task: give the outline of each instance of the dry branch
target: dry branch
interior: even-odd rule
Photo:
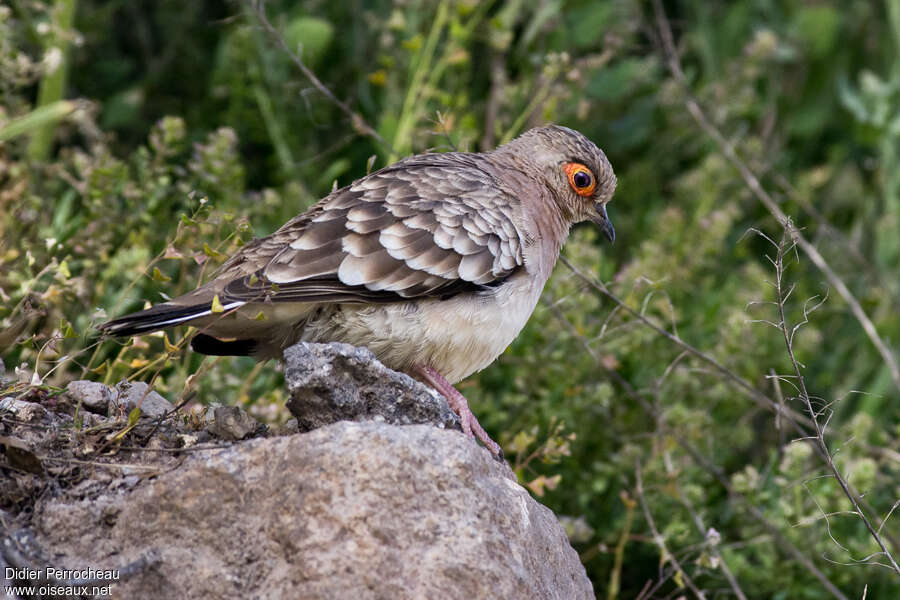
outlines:
[[[645,518],[653,536],[654,543],[658,546],[663,557],[661,563],[668,561],[672,563],[675,568],[677,573],[680,573],[685,585],[693,592],[695,596],[701,600],[706,600],[706,596],[704,592],[698,588],[692,579],[682,567],[680,563],[672,552],[668,550],[664,538],[660,533],[657,527],[647,504],[643,488],[642,473],[640,461],[635,461],[636,487],[635,492],[640,502]]]
[[[564,322],[582,342],[595,361],[598,367],[604,370],[611,380],[625,392],[627,396],[636,402],[657,424],[661,432],[670,435],[690,456],[695,463],[707,472],[721,484],[731,498],[740,502],[745,506],[749,514],[772,536],[779,548],[788,553],[817,579],[831,595],[839,600],[848,600],[847,596],[836,587],[821,570],[820,570],[745,496],[735,489],[725,474],[676,431],[669,428],[661,411],[645,398],[618,372],[605,366],[591,348],[587,340],[577,332],[560,311],[555,310],[554,314]],[[742,386],[750,386],[754,397],[761,396],[766,400],[766,406],[770,404],[796,428],[801,427],[793,417],[794,412],[778,405],[759,392],[739,376],[722,366],[714,359],[686,344],[678,338],[661,329],[638,312],[627,306],[602,283],[595,280],[579,270],[567,260],[561,257],[565,264],[578,276],[596,290],[614,301],[620,307],[642,321],[646,325],[703,360],[707,360],[718,367],[726,378],[734,382],[743,382]]]
[[[795,231],[789,219],[785,224],[785,230],[780,243],[776,244],[777,254],[774,263],[776,271],[776,302],[780,320],[779,324],[794,373],[794,380],[800,398],[807,410],[815,430],[815,441],[828,468],[853,506],[854,511],[863,522],[896,573],[900,574],[900,568],[883,541],[879,533],[873,526],[860,506],[856,496],[851,490],[847,482],[836,466],[824,437],[826,424],[821,424],[819,420],[820,412],[814,409],[800,366],[793,349],[793,337],[800,326],[805,323],[809,311],[804,306],[804,321],[791,327],[786,316],[785,304],[790,292],[784,289],[784,256],[793,249],[796,242]]]
[[[693,346],[678,336],[659,326],[639,311],[630,307],[610,290],[604,283],[585,273],[573,264],[566,257],[561,256],[559,260],[584,282],[593,289],[614,302],[617,306],[663,337],[674,343],[685,351],[710,365],[727,380],[735,384],[759,405],[781,415],[800,428],[797,432],[803,435],[807,435],[800,425],[810,427],[812,423],[808,418],[779,403],[774,401],[754,387],[751,383],[726,367],[714,357]]]
[[[562,255],[559,259],[576,275],[591,288],[616,304],[616,309],[628,313],[644,325],[690,354],[711,365],[726,380],[735,384],[759,405],[775,412],[777,428],[781,429],[780,419],[783,418],[797,434],[797,439],[805,440],[810,443],[813,450],[825,460],[826,458],[818,444],[812,443],[813,438],[804,427],[813,427],[813,422],[807,417],[787,407],[781,396],[775,401],[754,387],[750,382],[726,367],[712,356],[698,349],[674,334],[663,329],[639,311],[628,306],[602,282],[580,270]],[[605,369],[629,395],[637,394],[624,379],[616,371]],[[570,329],[577,336],[583,340],[583,344],[596,363],[602,367],[602,363],[587,341],[569,324]],[[851,493],[865,510],[874,512],[871,506],[854,489],[848,482],[847,486]],[[884,535],[895,548],[900,548],[900,540],[885,531]],[[568,320],[557,309],[554,314],[568,324]],[[880,519],[878,530],[882,529],[885,519]],[[782,380],[777,376],[772,379],[777,383]],[[879,454],[887,455],[882,449]]]
[[[287,46],[285,39],[275,28],[267,18],[265,10],[265,0],[249,0],[248,4],[251,10],[263,28],[288,56],[306,78],[311,82],[313,86],[333,104],[348,116],[355,131],[359,133],[371,137],[387,147],[387,142],[363,118],[360,114],[354,111],[344,102],[337,98],[331,90],[321,82],[314,72],[306,66],[299,54]]]
[[[699,103],[690,92],[686,78],[682,70],[667,17],[660,0],[654,0],[653,5],[665,60],[676,81],[684,88],[686,108],[700,128],[716,143],[722,153],[739,173],[748,188],[753,194],[777,220],[782,227],[786,227],[789,219],[768,192],[764,189],[756,176],[737,154],[733,146],[711,121]],[[794,242],[811,260],[848,304],[852,312],[888,367],[895,386],[900,390],[900,367],[892,352],[879,334],[873,323],[846,284],[834,271],[815,246],[810,243],[799,231],[793,230]]]

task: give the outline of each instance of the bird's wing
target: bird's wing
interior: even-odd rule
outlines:
[[[428,155],[383,169],[331,194],[310,210],[267,237],[254,241],[225,264],[216,278],[223,284],[221,301],[259,301],[392,302],[424,297],[447,297],[463,291],[480,289],[498,284],[524,264],[522,243],[511,214],[517,201],[499,188],[491,176],[460,156],[429,161]]]

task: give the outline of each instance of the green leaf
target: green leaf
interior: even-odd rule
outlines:
[[[128,427],[133,427],[137,422],[140,416],[141,412],[139,406],[135,406],[129,413],[128,418]]]
[[[38,108],[25,115],[12,120],[0,128],[0,143],[22,135],[28,134],[54,124],[72,114],[77,109],[77,103],[70,101],[62,100]]]
[[[212,248],[206,243],[204,241],[203,250],[204,254],[210,257],[217,258],[224,258],[225,255]]]
[[[171,281],[171,278],[163,274],[158,267],[154,267],[152,274],[152,279],[156,281],[162,282],[166,282]]]
[[[309,67],[314,67],[322,58],[328,49],[334,37],[334,27],[324,19],[312,17],[301,17],[291,21],[284,30],[284,40],[292,52],[296,52],[300,48],[302,61]]]
[[[59,329],[64,339],[67,338],[73,338],[78,337],[74,330],[70,322],[63,318],[60,321]]]
[[[71,273],[68,267],[67,261],[63,260],[58,267],[58,273],[62,276],[64,280],[71,278]]]
[[[840,15],[835,8],[823,5],[814,5],[799,9],[794,20],[798,33],[803,40],[811,55],[816,58],[824,57],[830,52],[834,45],[840,29],[841,21]]]

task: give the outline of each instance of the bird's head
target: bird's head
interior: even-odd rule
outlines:
[[[502,152],[510,152],[521,162],[526,162],[540,173],[541,180],[549,188],[565,218],[573,223],[589,220],[598,225],[611,243],[615,238],[615,231],[607,213],[606,205],[612,197],[617,183],[613,169],[603,151],[582,134],[569,128],[556,125],[550,125],[529,130],[511,142],[496,150]]]

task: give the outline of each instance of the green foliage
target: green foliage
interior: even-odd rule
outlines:
[[[750,227],[778,240],[782,231],[685,108],[689,92],[852,291],[896,356],[900,350],[900,241],[900,10],[894,2],[667,2],[690,91],[676,83],[659,54],[651,5],[632,1],[553,0],[549,2],[449,0],[364,3],[364,10],[333,2],[267,2],[268,17],[309,68],[385,140],[378,142],[310,84],[243,4],[81,0],[72,28],[57,28],[49,4],[21,0],[0,8],[0,350],[9,372],[3,395],[38,385],[57,389],[73,378],[150,380],[171,399],[242,402],[266,420],[285,419],[279,368],[245,359],[204,359],[185,350],[187,330],[100,343],[93,328],[99,321],[190,290],[244,242],[270,232],[330,190],[410,152],[486,149],[548,119],[580,130],[604,147],[620,178],[610,211],[620,237],[612,248],[589,226],[576,228],[564,253],[575,266],[605,282],[632,314],[560,265],[528,327],[497,363],[461,386],[482,421],[503,444],[519,478],[565,521],[600,596],[631,598],[664,573],[654,598],[678,592],[688,577],[709,595],[728,587],[723,562],[749,598],[826,598],[822,584],[785,546],[792,543],[849,597],[891,598],[900,578],[887,569],[854,563],[879,550],[822,462],[783,418],[760,406],[735,379],[803,414],[790,380],[791,364],[771,305],[774,249]],[[805,299],[833,293],[793,340],[808,388],[832,409],[826,436],[839,470],[861,494],[876,528],[900,496],[900,391],[858,322],[803,253],[788,257],[787,284],[796,284],[787,309],[792,322],[802,321]],[[58,99],[39,93],[53,75],[45,46],[62,35],[67,43],[68,85]],[[729,375],[643,323],[640,315],[717,361]],[[641,466],[643,495],[664,544],[655,543],[636,490],[637,464]],[[896,510],[881,530],[895,558],[900,553]],[[53,131],[49,155],[27,152],[37,132]]]

